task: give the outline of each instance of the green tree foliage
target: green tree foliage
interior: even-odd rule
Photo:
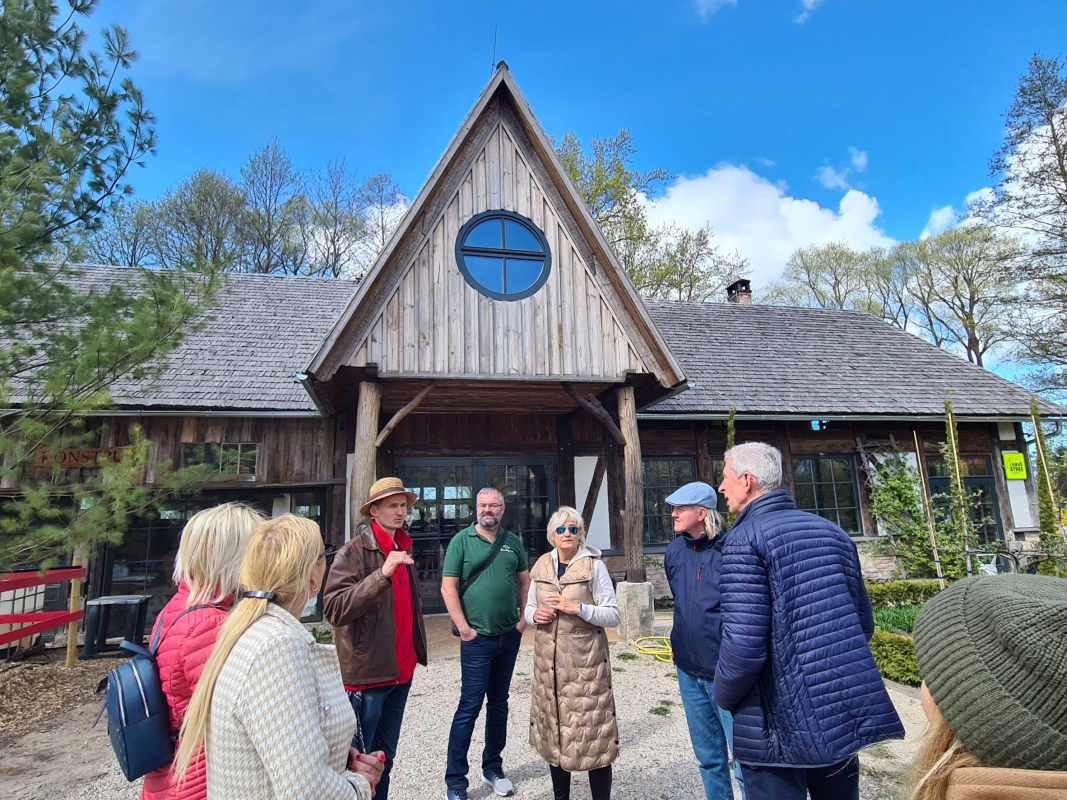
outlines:
[[[696,301],[722,300],[726,286],[749,272],[749,264],[740,254],[723,252],[715,242],[713,229],[708,224],[695,231],[670,225],[655,228],[648,221],[647,204],[671,177],[666,169],[658,167],[641,173],[631,168],[635,151],[629,131],[624,129],[614,137],[596,136],[585,149],[574,132],[567,133],[555,148],[560,160],[637,290],[646,297]]]
[[[136,57],[121,27],[105,30],[102,53],[86,52],[81,22],[93,12],[97,0],[75,0],[63,15],[52,3],[24,1],[6,3],[0,21],[0,309],[0,487],[20,487],[0,503],[0,573],[20,564],[46,562],[72,547],[121,535],[126,517],[153,494],[136,486],[143,473],[148,444],[137,433],[125,460],[104,466],[57,496],[55,484],[62,479],[58,469],[32,467],[38,454],[99,443],[101,426],[86,424],[88,416],[109,404],[110,387],[124,380],[150,381],[217,289],[217,276],[208,264],[192,264],[174,274],[132,269],[126,283],[96,290],[68,262],[78,230],[94,230],[114,198],[130,192],[123,181],[126,171],[154,150],[154,121],[139,91],[124,74]]]
[[[946,397],[944,405],[946,414],[945,426],[946,430],[945,441],[941,447],[945,476],[949,481],[947,495],[950,502],[935,509],[939,537],[945,537],[946,549],[940,549],[940,555],[946,576],[961,577],[966,575],[966,549],[976,546],[971,531],[971,523],[968,499],[964,489],[958,459],[958,432],[951,400]],[[957,557],[963,562],[962,568],[955,567]]]
[[[1041,417],[1036,398],[1032,398],[1030,408],[1032,418],[1036,421],[1034,425],[1035,443],[1035,479],[1037,487],[1039,518],[1039,542],[1041,549],[1056,554],[1063,553],[1063,541],[1058,516],[1058,504],[1051,491],[1052,486],[1050,474],[1053,464],[1046,446],[1044,434],[1040,421]],[[1057,568],[1055,560],[1046,560],[1039,563],[1039,572],[1046,575],[1057,575]]]
[[[989,350],[1008,341],[1012,311],[1018,308],[1016,267],[1021,253],[1017,241],[984,225],[965,225],[925,239],[901,243],[887,251],[878,247],[862,253],[839,241],[799,249],[792,254],[780,280],[770,286],[763,299],[774,304],[864,311],[882,318],[900,328],[920,335],[938,346],[960,350],[971,362],[981,365]]]
[[[1018,315],[1015,326],[1018,344],[1017,356],[1035,366],[1034,381],[1038,389],[1067,390],[1067,59],[1045,58],[1036,53],[1029,61],[1026,73],[1021,77],[1012,103],[1005,113],[1005,140],[989,162],[990,172],[997,181],[993,197],[976,205],[972,212],[990,222],[1016,230],[1031,250],[1020,271],[1026,290],[1026,313]]]

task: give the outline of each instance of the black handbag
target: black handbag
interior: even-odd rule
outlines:
[[[467,579],[459,589],[459,597],[461,601],[466,592],[477,578],[487,569],[496,558],[508,536],[507,530],[500,530],[495,538],[491,551],[484,561],[469,575]],[[452,635],[459,637],[460,633],[454,622],[450,621],[450,628]]]

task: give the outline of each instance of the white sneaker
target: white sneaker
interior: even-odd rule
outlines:
[[[504,774],[502,770],[496,769],[483,770],[482,777],[482,781],[491,787],[497,796],[502,797],[511,797],[514,793],[514,787],[512,783]]]

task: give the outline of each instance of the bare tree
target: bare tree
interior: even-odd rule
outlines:
[[[346,161],[328,161],[325,173],[314,174],[308,181],[308,198],[309,208],[304,233],[311,255],[309,261],[309,274],[327,277],[362,277],[356,262],[360,247],[367,235],[367,226],[364,216],[364,202],[353,174],[347,170]]]
[[[651,242],[640,264],[630,265],[628,271],[638,291],[646,297],[705,302],[722,298],[726,285],[750,272],[748,261],[735,252],[724,254],[714,242],[714,233],[710,225],[706,225],[696,231],[675,227],[661,229],[653,240],[645,239],[646,243]]]
[[[365,223],[365,234],[355,261],[360,277],[366,272],[384,249],[407,209],[409,202],[401,188],[391,176],[382,171],[367,178],[359,188],[357,195],[362,206]]]
[[[89,263],[130,267],[145,267],[155,265],[154,232],[154,205],[143,201],[117,202],[111,206],[98,228],[88,233],[84,244],[85,260]]]
[[[303,233],[308,209],[302,194],[303,180],[277,138],[272,138],[262,149],[251,157],[241,172],[241,189],[244,196],[245,210],[243,227],[247,242],[247,271],[268,274],[303,274],[306,270],[308,243]]]
[[[243,194],[224,173],[203,169],[194,173],[154,204],[151,215],[151,240],[154,260],[159,266],[172,268],[201,263],[210,263],[231,271],[246,271],[242,224],[245,208]]]

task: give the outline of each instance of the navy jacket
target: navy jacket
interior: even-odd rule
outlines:
[[[721,616],[719,578],[724,535],[720,534],[712,541],[705,534],[696,540],[682,534],[669,545],[664,556],[664,569],[674,600],[674,620],[670,638],[675,665],[690,676],[710,681],[714,679],[721,638]]]
[[[856,546],[840,528],[823,518],[798,510],[786,492],[779,490],[754,499],[739,515],[724,547],[721,569],[723,631],[713,695],[719,706],[734,713],[733,745],[736,760],[753,766],[816,767],[836,764],[875,742],[904,736],[903,727],[878,672],[868,644],[874,629],[872,610],[862,578]]]

